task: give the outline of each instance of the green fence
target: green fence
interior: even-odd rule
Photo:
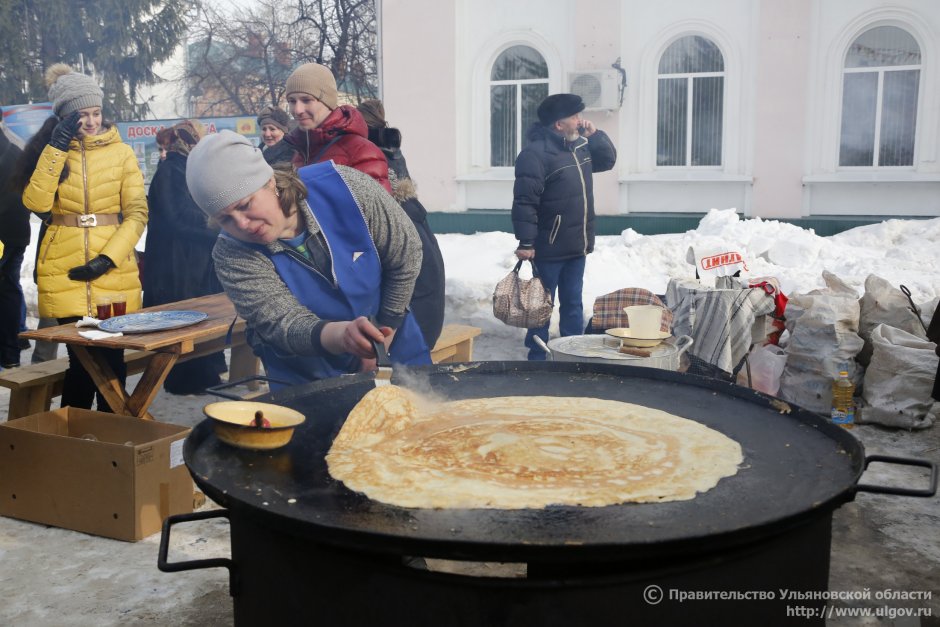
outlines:
[[[605,215],[596,217],[595,228],[597,235],[616,235],[628,228],[645,235],[669,233],[680,233],[695,229],[705,214],[693,213],[633,213],[626,215]],[[434,233],[456,233],[469,234],[492,231],[513,232],[509,211],[487,210],[469,210],[465,212],[433,212],[428,214],[429,223]],[[889,219],[931,219],[923,216],[817,216],[797,219],[774,219],[808,229],[813,229],[817,235],[828,236],[860,226],[879,223]]]

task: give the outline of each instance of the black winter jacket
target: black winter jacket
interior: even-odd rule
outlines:
[[[29,222],[31,213],[24,205],[20,194],[12,190],[10,183],[15,165],[22,151],[10,141],[0,128],[0,242],[11,249],[25,249],[28,245],[31,237]]]
[[[394,196],[414,224],[422,243],[422,263],[409,306],[414,315],[429,349],[433,347],[440,335],[443,326],[445,302],[445,267],[439,244],[428,222],[426,209],[418,199],[415,186],[410,176],[405,158],[400,149],[401,141],[401,132],[394,128],[377,128],[369,130],[369,140],[380,147],[388,162],[390,182]]]
[[[291,165],[292,161],[297,153],[296,149],[293,146],[282,139],[271,147],[266,147],[262,148],[262,156],[268,164],[273,165],[280,163],[288,165]]]
[[[516,160],[512,218],[515,235],[522,247],[534,245],[537,260],[564,260],[586,255],[593,251],[595,234],[592,173],[611,170],[616,162],[616,150],[609,138],[603,131],[597,130],[589,139],[582,137],[570,142],[551,130],[539,124],[534,124],[527,132],[526,143]]]
[[[145,268],[143,274],[144,306],[151,306],[221,292],[222,288],[216,276],[211,254],[219,231],[208,226],[206,217],[193,200],[188,190],[185,175],[187,158],[176,152],[168,152],[165,160],[160,163],[150,185],[148,196],[149,213],[145,249]]]
[[[185,174],[187,157],[171,150],[159,165],[150,185],[148,196],[149,214],[145,250],[145,263],[142,277],[144,306],[148,307],[221,292],[223,288],[216,275],[211,253],[219,231],[208,226],[206,217],[193,200],[188,190]],[[219,375],[227,369],[222,351],[175,365],[164,382],[165,390],[175,394],[189,394],[202,393],[206,388],[220,383]]]
[[[926,333],[928,339],[938,345],[935,349],[936,354],[940,357],[940,304],[937,305]],[[932,396],[935,400],[940,401],[940,364],[939,362],[932,392]]]

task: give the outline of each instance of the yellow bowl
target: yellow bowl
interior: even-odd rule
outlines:
[[[604,332],[610,336],[619,339],[622,345],[631,347],[648,348],[655,347],[671,336],[670,332],[660,331],[656,332],[653,337],[638,337],[627,327],[622,328],[614,328],[608,329]]]
[[[211,419],[216,436],[223,442],[236,447],[255,450],[271,450],[285,445],[291,440],[295,427],[306,421],[304,415],[290,408],[272,404],[250,401],[223,401],[210,404],[204,407],[204,414]],[[255,413],[260,410],[270,423],[270,427],[254,427]]]

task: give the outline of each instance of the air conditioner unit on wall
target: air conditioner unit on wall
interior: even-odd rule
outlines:
[[[569,92],[581,96],[585,104],[586,110],[612,110],[620,108],[620,74],[614,70],[596,70],[592,71],[569,72],[568,76]]]

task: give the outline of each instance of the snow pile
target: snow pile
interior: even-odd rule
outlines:
[[[683,233],[643,236],[628,228],[618,236],[598,236],[594,253],[588,257],[584,285],[585,323],[590,316],[595,298],[623,287],[641,287],[663,295],[670,278],[695,278],[694,267],[685,260],[689,247],[719,240],[744,253],[748,271],[743,277],[777,277],[785,294],[807,293],[825,286],[822,275],[825,269],[839,277],[861,296],[866,278],[874,273],[896,286],[903,284],[910,288],[916,303],[921,304],[940,296],[940,218],[925,220],[890,220],[879,224],[860,227],[829,237],[820,237],[810,230],[774,220],[743,219],[733,210],[711,210],[694,230]],[[492,288],[515,264],[516,239],[509,233],[490,232],[471,235],[438,234],[446,265],[447,322],[460,322],[483,328],[483,337],[478,340],[478,349],[487,347],[486,359],[524,359],[523,330],[507,327],[491,316]],[[553,320],[553,336],[557,334],[557,310]]]

